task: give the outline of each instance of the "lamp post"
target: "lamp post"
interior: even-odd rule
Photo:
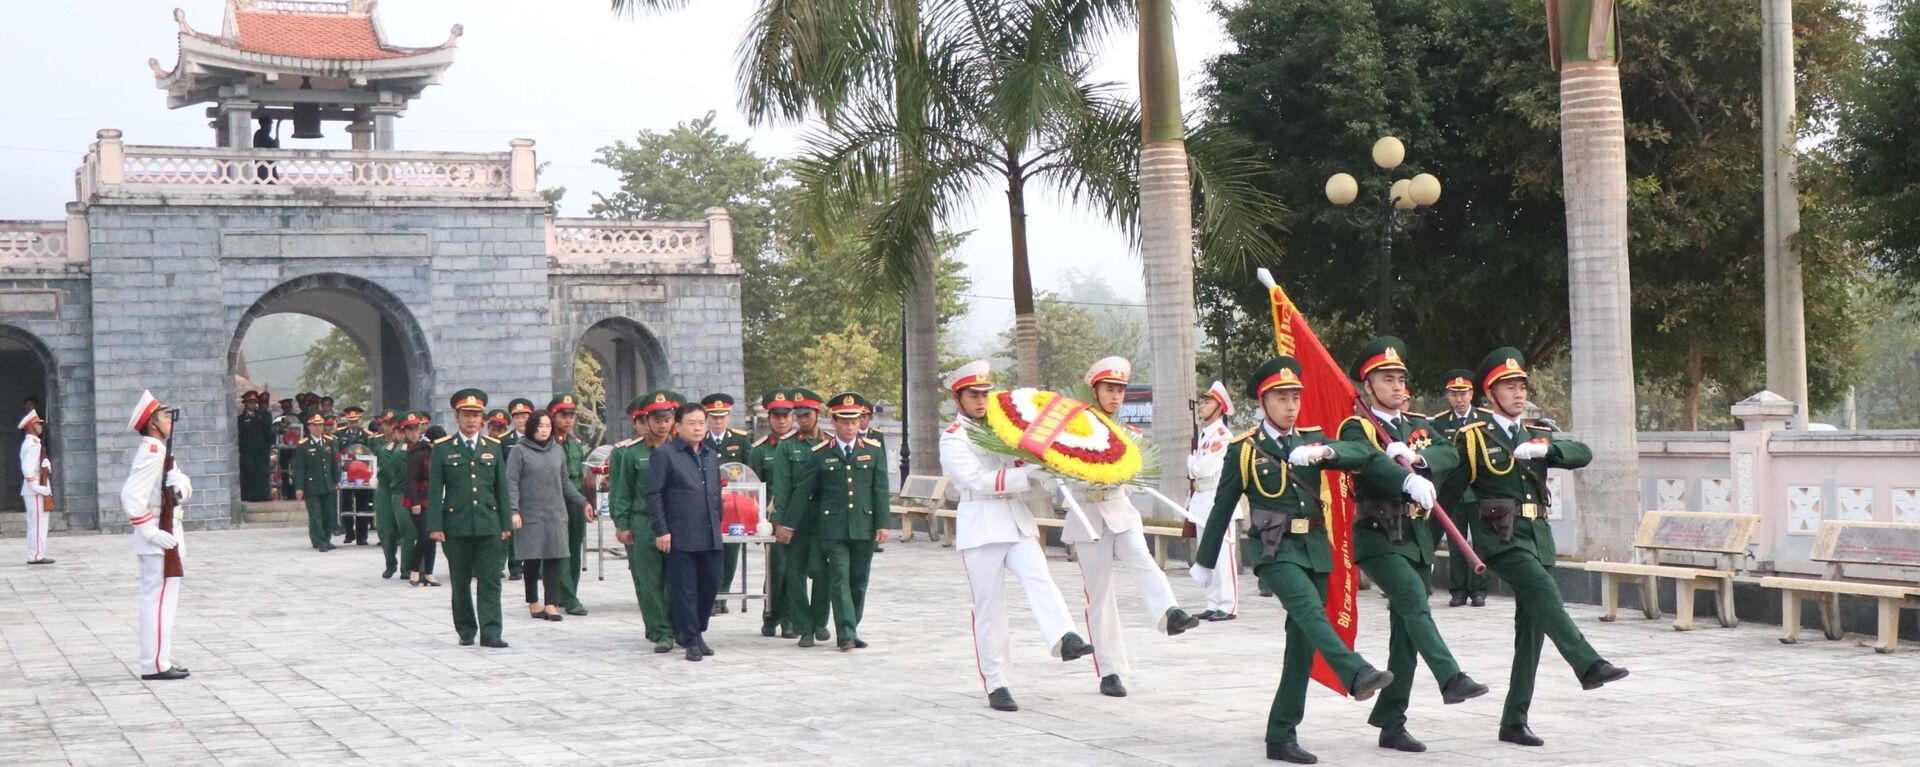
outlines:
[[[1380,249],[1375,262],[1375,331],[1377,335],[1387,334],[1391,323],[1393,278],[1391,256],[1393,234],[1400,212],[1435,205],[1441,194],[1440,180],[1431,174],[1422,173],[1410,178],[1394,180],[1379,200],[1379,208],[1352,208],[1349,213],[1356,219],[1377,213],[1382,228]],[[1325,194],[1329,202],[1336,206],[1345,207],[1359,199],[1359,182],[1350,174],[1342,172],[1333,175],[1326,181]],[[1373,163],[1382,170],[1391,171],[1399,167],[1405,159],[1405,147],[1399,139],[1389,136],[1377,140],[1371,151]]]

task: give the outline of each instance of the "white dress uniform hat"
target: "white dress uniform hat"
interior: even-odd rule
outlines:
[[[956,393],[964,389],[986,390],[992,388],[990,363],[982,358],[960,366],[948,374],[945,379],[945,384],[950,391]]]
[[[153,414],[161,408],[161,404],[148,390],[143,390],[139,399],[133,409],[129,424],[130,430],[137,433],[142,431]]]
[[[1233,415],[1233,404],[1227,390],[1221,382],[1217,380],[1212,382],[1206,393],[1217,400],[1221,406],[1223,415]]]
[[[36,411],[28,410],[17,425],[17,429],[24,431],[26,428],[41,420]]]
[[[1099,384],[1104,381],[1113,382],[1125,385],[1130,382],[1131,372],[1131,364],[1127,359],[1117,356],[1109,356],[1093,363],[1085,377],[1085,382],[1090,386]]]

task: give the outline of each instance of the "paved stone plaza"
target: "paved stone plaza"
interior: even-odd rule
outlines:
[[[924,542],[891,545],[877,559],[865,637],[874,647],[850,654],[759,637],[757,617],[717,616],[709,640],[719,655],[697,664],[646,650],[623,563],[609,560],[607,581],[582,580],[590,616],[551,623],[526,619],[518,583],[506,583],[506,650],[458,647],[448,619],[448,591],[379,580],[380,556],[375,546],[314,554],[298,529],[252,529],[191,534],[174,660],[194,670],[190,681],[144,684],[134,675],[135,567],[125,535],[53,538],[54,567],[21,565],[18,539],[6,539],[0,594],[0,764],[575,764],[684,763],[1197,765],[1262,763],[1261,728],[1279,674],[1281,611],[1273,600],[1249,599],[1241,619],[1165,640],[1136,624],[1128,637],[1137,665],[1126,700],[1100,697],[1091,663],[1049,661],[1017,591],[1012,591],[1017,714],[997,714],[984,705],[967,630],[968,591],[955,553]],[[1527,750],[1494,741],[1510,641],[1511,601],[1497,598],[1484,609],[1438,607],[1442,628],[1465,668],[1495,689],[1489,697],[1443,708],[1430,677],[1421,678],[1411,727],[1432,749],[1424,757],[1377,750],[1365,708],[1314,688],[1302,744],[1332,764],[1908,764],[1920,750],[1920,654],[1878,655],[1849,641],[1782,646],[1769,625],[1676,634],[1664,620],[1599,624],[1592,606],[1574,610],[1595,645],[1634,675],[1616,686],[1584,694],[1548,646],[1533,725],[1549,746]],[[1384,666],[1383,602],[1363,592],[1361,650]],[[1077,569],[1054,551],[1055,576],[1071,605],[1082,601]],[[1188,606],[1199,603],[1195,585],[1179,574],[1174,586]]]

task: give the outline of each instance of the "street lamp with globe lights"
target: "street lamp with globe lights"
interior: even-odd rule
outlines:
[[[1392,238],[1401,212],[1434,205],[1441,196],[1441,184],[1438,178],[1427,172],[1393,181],[1379,201],[1378,207],[1365,206],[1347,209],[1355,224],[1372,223],[1369,219],[1377,215],[1382,228],[1381,245],[1375,264],[1375,334],[1388,334],[1391,319],[1393,278],[1391,256]],[[1359,183],[1353,175],[1341,171],[1330,177],[1325,184],[1325,195],[1330,203],[1344,208],[1359,199]],[[1371,153],[1374,164],[1382,170],[1391,171],[1399,167],[1405,159],[1405,146],[1399,139],[1390,136],[1379,139],[1373,146]]]

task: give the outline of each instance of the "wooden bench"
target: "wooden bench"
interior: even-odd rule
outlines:
[[[1620,588],[1630,585],[1638,587],[1643,614],[1649,619],[1658,619],[1662,615],[1657,592],[1658,579],[1666,577],[1675,581],[1676,607],[1675,631],[1693,630],[1696,590],[1709,590],[1715,592],[1716,613],[1721,626],[1729,628],[1737,626],[1733,582],[1740,559],[1747,551],[1758,517],[1753,515],[1664,511],[1650,511],[1643,515],[1635,536],[1635,562],[1588,561],[1583,569],[1602,575],[1603,622],[1617,619]],[[1662,551],[1713,554],[1717,560],[1716,568],[1660,564]]]
[[[1803,601],[1817,600],[1824,636],[1835,641],[1844,635],[1839,614],[1839,596],[1846,593],[1878,600],[1876,652],[1893,653],[1898,645],[1900,610],[1920,608],[1920,584],[1895,582],[1844,579],[1844,566],[1848,564],[1920,568],[1920,524],[1859,521],[1828,520],[1821,522],[1810,558],[1827,566],[1823,579],[1782,576],[1763,577],[1760,586],[1782,590],[1782,635],[1779,641],[1789,644],[1798,643]]]
[[[948,486],[948,478],[936,475],[909,475],[902,481],[900,490],[894,497],[899,502],[890,505],[890,512],[900,520],[902,528],[902,542],[911,542],[914,534],[911,518],[916,515],[925,518],[930,537],[936,537],[933,532],[935,528],[935,513],[945,504],[945,496]]]

